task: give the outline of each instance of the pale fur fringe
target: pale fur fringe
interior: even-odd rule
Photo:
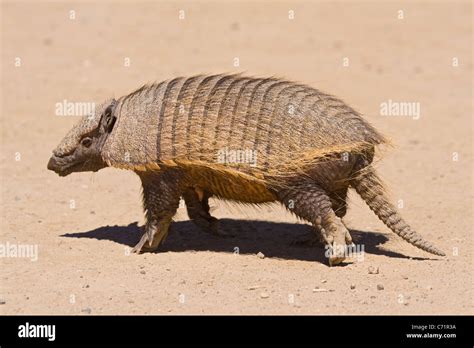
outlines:
[[[307,171],[317,165],[326,161],[339,160],[340,158],[333,155],[339,156],[345,153],[349,153],[352,155],[361,154],[368,150],[373,148],[373,144],[365,142],[356,143],[333,146],[325,149],[315,149],[296,156],[294,160],[289,160],[277,164],[269,165],[268,168],[251,167],[247,165],[229,165],[199,160],[190,160],[181,158],[177,158],[172,160],[165,160],[158,163],[154,162],[145,164],[138,164],[123,162],[119,163],[108,159],[107,164],[112,167],[137,171],[156,171],[163,167],[167,168],[176,167],[198,171],[200,170],[211,170],[235,178],[236,182],[244,181],[248,183],[253,182],[256,184],[269,185],[287,186],[288,178],[307,175]],[[391,142],[387,141],[383,144],[391,147]],[[284,157],[292,158],[288,154]],[[376,149],[380,149],[379,145]]]

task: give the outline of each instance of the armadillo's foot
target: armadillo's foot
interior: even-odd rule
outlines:
[[[146,234],[144,234],[141,239],[137,244],[132,250],[133,253],[137,253],[138,254],[146,252],[151,252],[155,250],[156,250],[157,246],[154,248],[152,248],[152,247],[148,241],[148,238]]]
[[[211,232],[217,234],[218,228],[218,220],[215,218],[211,216],[203,216],[199,215],[197,216],[193,216],[192,221],[200,228],[204,231],[207,232]]]
[[[185,201],[186,206],[188,214],[191,220],[199,227],[204,231],[219,236],[230,236],[219,229],[219,223],[218,219],[210,215],[210,209],[208,199],[209,201],[210,194],[198,188],[189,188],[184,191],[182,195]]]
[[[354,244],[353,241],[352,237],[343,219],[341,217],[341,220],[340,220],[343,225],[345,229],[345,241],[346,245],[351,246]]]
[[[308,181],[304,181],[291,187],[287,187],[279,188],[276,193],[282,203],[297,216],[312,223],[316,230],[320,232],[326,245],[326,252],[325,254],[328,259],[331,266],[341,263],[347,255],[345,246],[347,242],[351,242],[352,239],[341,219],[343,215],[343,210],[337,213],[341,216],[337,216],[333,209],[333,203],[325,190],[314,182]]]
[[[351,235],[350,234],[349,230],[347,230],[345,236],[345,242],[347,245],[351,245],[353,244],[353,240]]]
[[[345,260],[345,253],[346,245],[342,245],[334,244],[332,245],[328,245],[328,253],[327,258],[328,256],[329,265],[332,266],[339,264],[343,261]]]
[[[137,244],[132,250],[133,253],[137,253],[152,252],[156,250],[165,240],[167,236],[169,229],[169,225],[171,221],[171,218],[162,219],[157,225],[149,222],[145,228],[145,232],[140,240]]]
[[[155,240],[154,240],[150,243],[146,234],[144,234],[141,239],[137,244],[132,250],[133,253],[141,254],[142,253],[155,251],[159,246],[161,243],[161,239],[158,243],[155,238]]]
[[[340,218],[335,218],[333,222],[329,224],[327,229],[322,228],[321,230],[323,237],[327,243],[326,247],[326,251],[325,255],[328,257],[329,265],[332,266],[339,264],[345,259],[348,254],[348,250],[347,246],[352,244],[352,239],[349,232],[345,226]]]
[[[227,237],[231,237],[232,235],[225,232],[220,229],[220,225],[218,219],[210,215],[206,215],[208,216],[201,216],[195,217],[191,220],[204,231],[216,236]]]

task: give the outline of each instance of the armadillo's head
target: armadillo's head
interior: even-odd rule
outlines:
[[[96,107],[93,115],[83,117],[79,123],[69,131],[65,137],[54,151],[48,163],[47,168],[54,171],[62,177],[74,172],[93,171],[97,171],[108,165],[102,160],[101,151],[107,137],[113,128],[116,118],[113,113],[115,108],[116,100],[108,100]]]

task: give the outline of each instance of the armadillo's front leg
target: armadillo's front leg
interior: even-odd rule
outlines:
[[[212,216],[209,211],[210,209],[208,201],[209,197],[208,193],[199,189],[193,187],[189,187],[184,191],[182,195],[186,205],[188,215],[193,222],[202,229],[210,232],[217,235],[222,235],[219,229],[218,219]]]
[[[143,190],[143,199],[144,209],[146,213],[146,218],[145,231],[140,241],[131,251],[137,253],[148,252],[156,250],[160,244],[164,241],[167,235],[170,223],[178,208],[180,197],[180,181],[179,177],[176,173],[168,172],[156,174],[141,174]]]

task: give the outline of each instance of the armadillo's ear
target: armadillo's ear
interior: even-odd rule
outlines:
[[[100,122],[100,128],[103,132],[104,133],[110,133],[112,130],[114,126],[116,120],[116,116],[114,114],[115,108],[117,103],[114,99],[111,104],[107,107],[102,115]]]

